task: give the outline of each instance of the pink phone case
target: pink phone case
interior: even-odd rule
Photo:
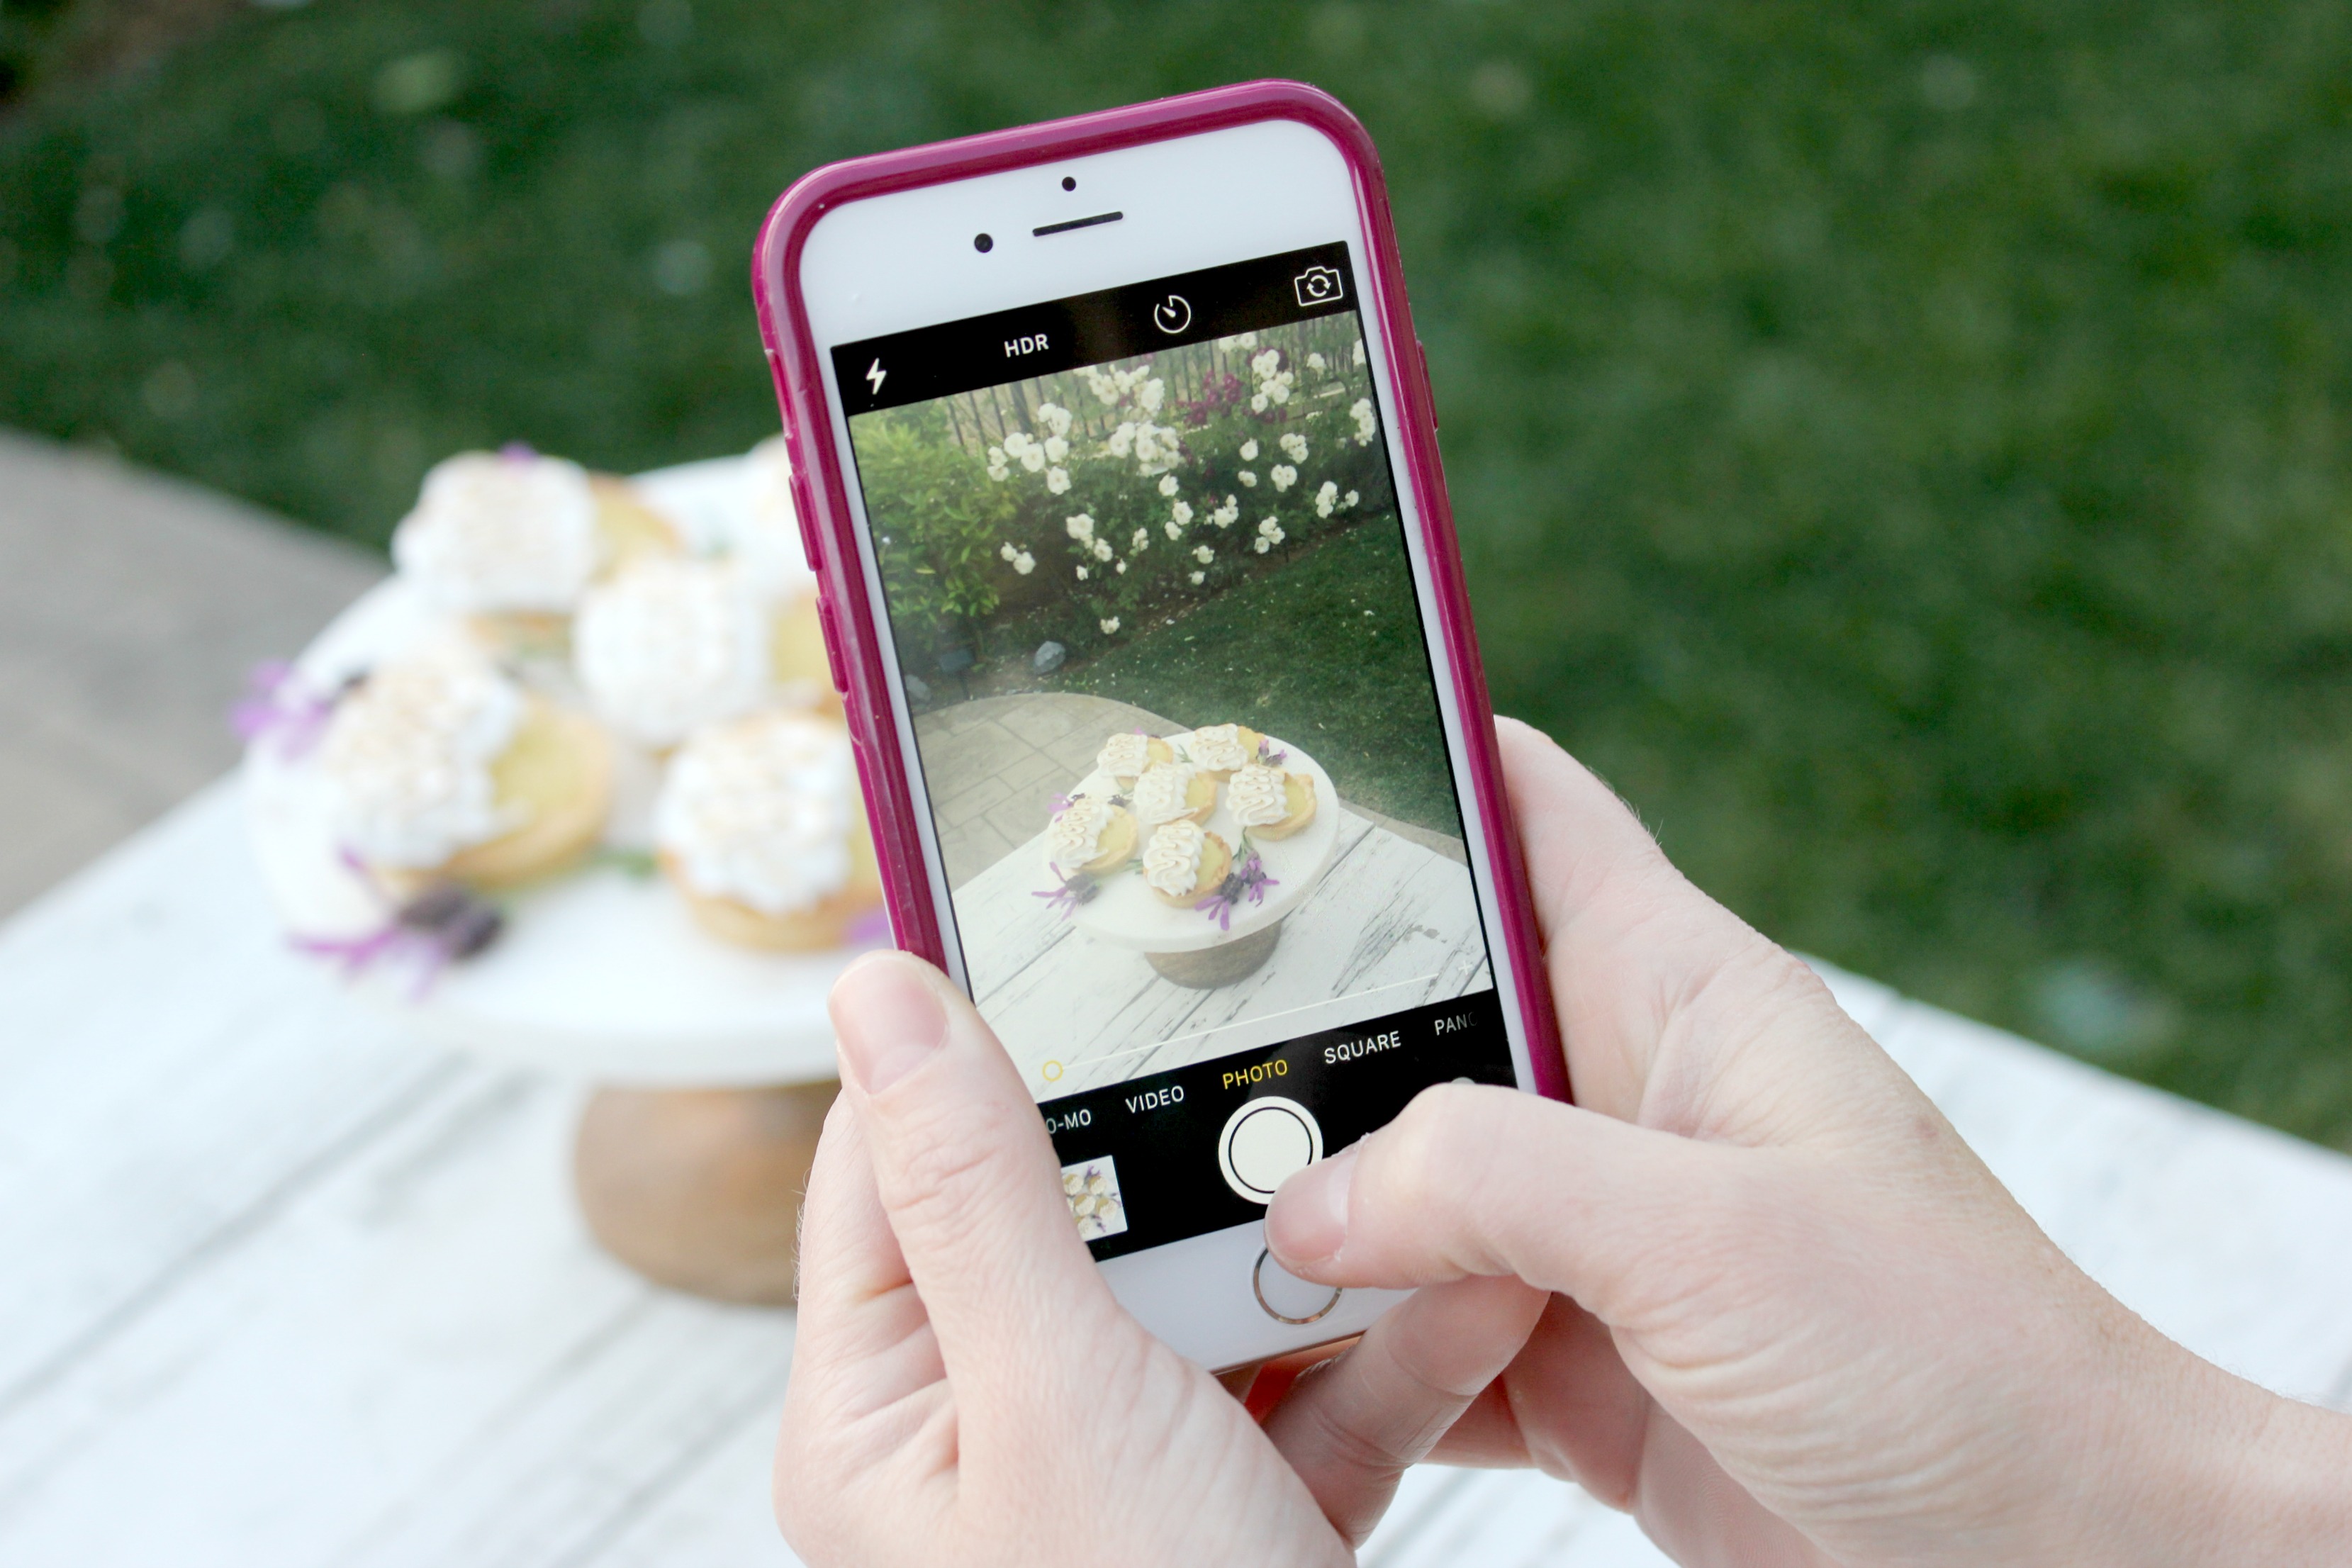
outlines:
[[[1368,132],[1334,97],[1302,83],[1267,79],[840,163],[811,172],[779,197],[760,233],[751,268],[754,297],[780,401],[803,542],[821,584],[819,607],[856,753],[894,931],[900,947],[940,963],[945,954],[922,858],[914,803],[893,725],[882,655],[860,570],[844,473],[834,446],[818,345],[810,333],[797,277],[800,252],[817,219],[844,202],[1053,160],[1273,119],[1296,120],[1323,132],[1345,154],[1352,172],[1370,249],[1371,309],[1380,314],[1400,415],[1397,440],[1420,500],[1433,586],[1454,677],[1472,777],[1497,881],[1497,900],[1538,1092],[1565,1100],[1570,1089],[1506,788],[1435,438],[1436,420],[1424,357],[1412,326],[1381,170]]]

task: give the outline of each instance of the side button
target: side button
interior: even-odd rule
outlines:
[[[842,642],[833,603],[820,592],[817,601],[818,616],[826,649],[830,675],[836,690],[844,694],[847,692]]]
[[[1433,389],[1433,384],[1425,346],[1417,337],[1414,345],[1419,365],[1419,374],[1423,395],[1430,412],[1433,431],[1439,427],[1440,422]]]
[[[811,573],[822,573],[822,568],[811,493],[804,476],[795,462],[789,487],[796,521],[803,546],[805,559]]]

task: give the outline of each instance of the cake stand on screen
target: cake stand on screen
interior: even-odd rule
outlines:
[[[508,1062],[573,1075],[599,1085],[584,1110],[574,1163],[579,1195],[593,1229],[612,1252],[660,1282],[732,1300],[789,1302],[797,1203],[818,1128],[835,1093],[835,1046],[824,1005],[830,985],[861,949],[889,943],[878,917],[871,942],[813,954],[765,953],[730,947],[701,932],[662,878],[644,871],[656,766],[625,745],[617,754],[614,807],[599,862],[502,899],[507,925],[492,948],[420,984],[415,973],[389,965],[351,976],[353,996],[395,1015],[423,1037]],[[310,760],[259,743],[248,749],[241,777],[250,838],[267,890],[289,935],[335,940],[382,927],[383,899],[343,860],[303,775]],[[435,622],[408,585],[394,577],[369,591],[335,619],[295,662],[311,689],[327,690],[429,634]],[[731,458],[656,471],[635,481],[698,552],[721,548],[751,525],[753,486],[779,482],[757,462]]]
[[[1140,952],[1162,976],[1176,984],[1204,989],[1232,984],[1261,968],[1274,953],[1286,917],[1314,890],[1336,857],[1339,816],[1333,783],[1318,763],[1283,738],[1267,736],[1268,752],[1283,754],[1282,767],[1312,779],[1318,809],[1305,827],[1286,838],[1249,840],[1270,879],[1256,898],[1241,900],[1221,921],[1194,907],[1170,905],[1156,896],[1139,876],[1117,876],[1104,879],[1092,898],[1071,911],[1071,926],[1101,942]],[[1203,826],[1239,853],[1245,831],[1232,814],[1229,798],[1221,787],[1213,812]],[[1068,793],[1105,798],[1118,792],[1116,781],[1097,768]],[[1190,731],[1161,737],[1181,749],[1193,737]]]

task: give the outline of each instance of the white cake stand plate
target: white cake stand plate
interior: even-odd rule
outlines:
[[[643,1088],[814,1084],[835,1077],[835,1052],[824,997],[854,949],[802,956],[734,949],[701,932],[660,877],[601,864],[517,894],[507,902],[508,925],[495,946],[418,985],[415,973],[389,963],[352,975],[353,994],[405,1020],[422,1036],[503,1059]],[[265,882],[289,937],[346,938],[381,927],[389,911],[365,881],[343,865],[306,774],[311,759],[284,754],[266,741],[249,749],[242,777],[250,835]],[[435,622],[409,588],[394,578],[364,595],[330,626],[296,663],[304,679],[323,690],[432,633]],[[724,458],[647,474],[636,482],[698,549],[718,546],[751,505],[751,464]],[[650,758],[624,753],[608,846],[642,851],[656,773]]]

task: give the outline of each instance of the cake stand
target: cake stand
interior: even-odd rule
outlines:
[[[1332,782],[1320,764],[1296,745],[1268,735],[1267,751],[1285,753],[1284,769],[1309,776],[1317,792],[1317,812],[1306,826],[1284,839],[1249,838],[1270,880],[1255,900],[1245,897],[1221,920],[1192,905],[1171,906],[1158,897],[1138,874],[1110,876],[1070,915],[1073,927],[1101,942],[1141,952],[1158,973],[1174,984],[1204,989],[1234,983],[1261,968],[1276,950],[1286,916],[1313,891],[1336,858],[1339,811]],[[1232,847],[1239,869],[1244,829],[1232,815],[1226,792],[1221,784],[1214,811],[1203,826]],[[1120,791],[1115,780],[1097,768],[1069,793],[1104,798]],[[1181,752],[1195,731],[1188,731],[1162,737]]]
[[[415,971],[385,963],[351,976],[353,995],[397,1016],[419,1036],[508,1062],[559,1071],[598,1084],[584,1109],[575,1152],[576,1188],[591,1228],[610,1251],[657,1281],[724,1300],[789,1303],[797,1206],[824,1111],[835,1094],[835,1048],[824,998],[858,948],[808,954],[770,954],[732,948],[699,931],[667,883],[646,869],[656,761],[620,745],[614,804],[602,857],[583,868],[501,899],[507,927],[492,948],[422,983]],[[291,936],[345,940],[382,927],[389,912],[382,896],[341,859],[308,774],[314,759],[261,742],[249,748],[241,776],[250,838],[268,895]],[[394,577],[354,601],[295,662],[304,684],[322,692],[434,633],[439,625],[410,586]],[[780,482],[746,458],[702,462],[641,476],[635,483],[698,552],[726,547],[751,525],[755,485]]]

